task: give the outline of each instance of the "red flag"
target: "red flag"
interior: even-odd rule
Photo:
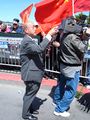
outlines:
[[[29,6],[24,10],[20,13],[20,17],[21,17],[23,23],[27,23],[29,18],[29,16],[33,6],[33,4],[32,4]]]
[[[74,0],[74,12],[76,13],[77,12],[90,11],[90,0]]]
[[[72,4],[71,0],[44,0],[40,2],[35,5],[36,8],[35,15],[36,20],[41,27],[44,32],[48,32],[50,29],[56,25],[60,24],[61,21],[67,17],[72,15]]]

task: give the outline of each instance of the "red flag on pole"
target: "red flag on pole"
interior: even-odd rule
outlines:
[[[90,11],[90,0],[74,0],[74,12],[76,13],[77,12]]]
[[[32,3],[30,6],[29,6],[24,10],[20,13],[20,17],[21,17],[23,23],[27,23],[29,18],[29,16],[31,12],[33,5]]]
[[[56,25],[60,24],[61,21],[67,17],[72,15],[72,0],[46,0],[48,1],[44,0],[36,4],[35,5],[36,8],[35,15],[36,20],[41,27],[44,32],[48,32],[50,29]]]

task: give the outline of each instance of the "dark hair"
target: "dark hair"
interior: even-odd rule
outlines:
[[[15,18],[12,20],[15,21],[18,23],[19,23],[19,19]]]

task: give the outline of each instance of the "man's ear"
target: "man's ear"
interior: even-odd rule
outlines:
[[[26,27],[25,32],[26,33],[28,33],[28,29]]]

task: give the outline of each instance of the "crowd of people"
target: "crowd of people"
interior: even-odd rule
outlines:
[[[19,19],[15,18],[14,17],[12,24],[10,26],[4,22],[0,20],[0,32],[5,33],[23,33],[23,29],[21,25],[19,23]]]

